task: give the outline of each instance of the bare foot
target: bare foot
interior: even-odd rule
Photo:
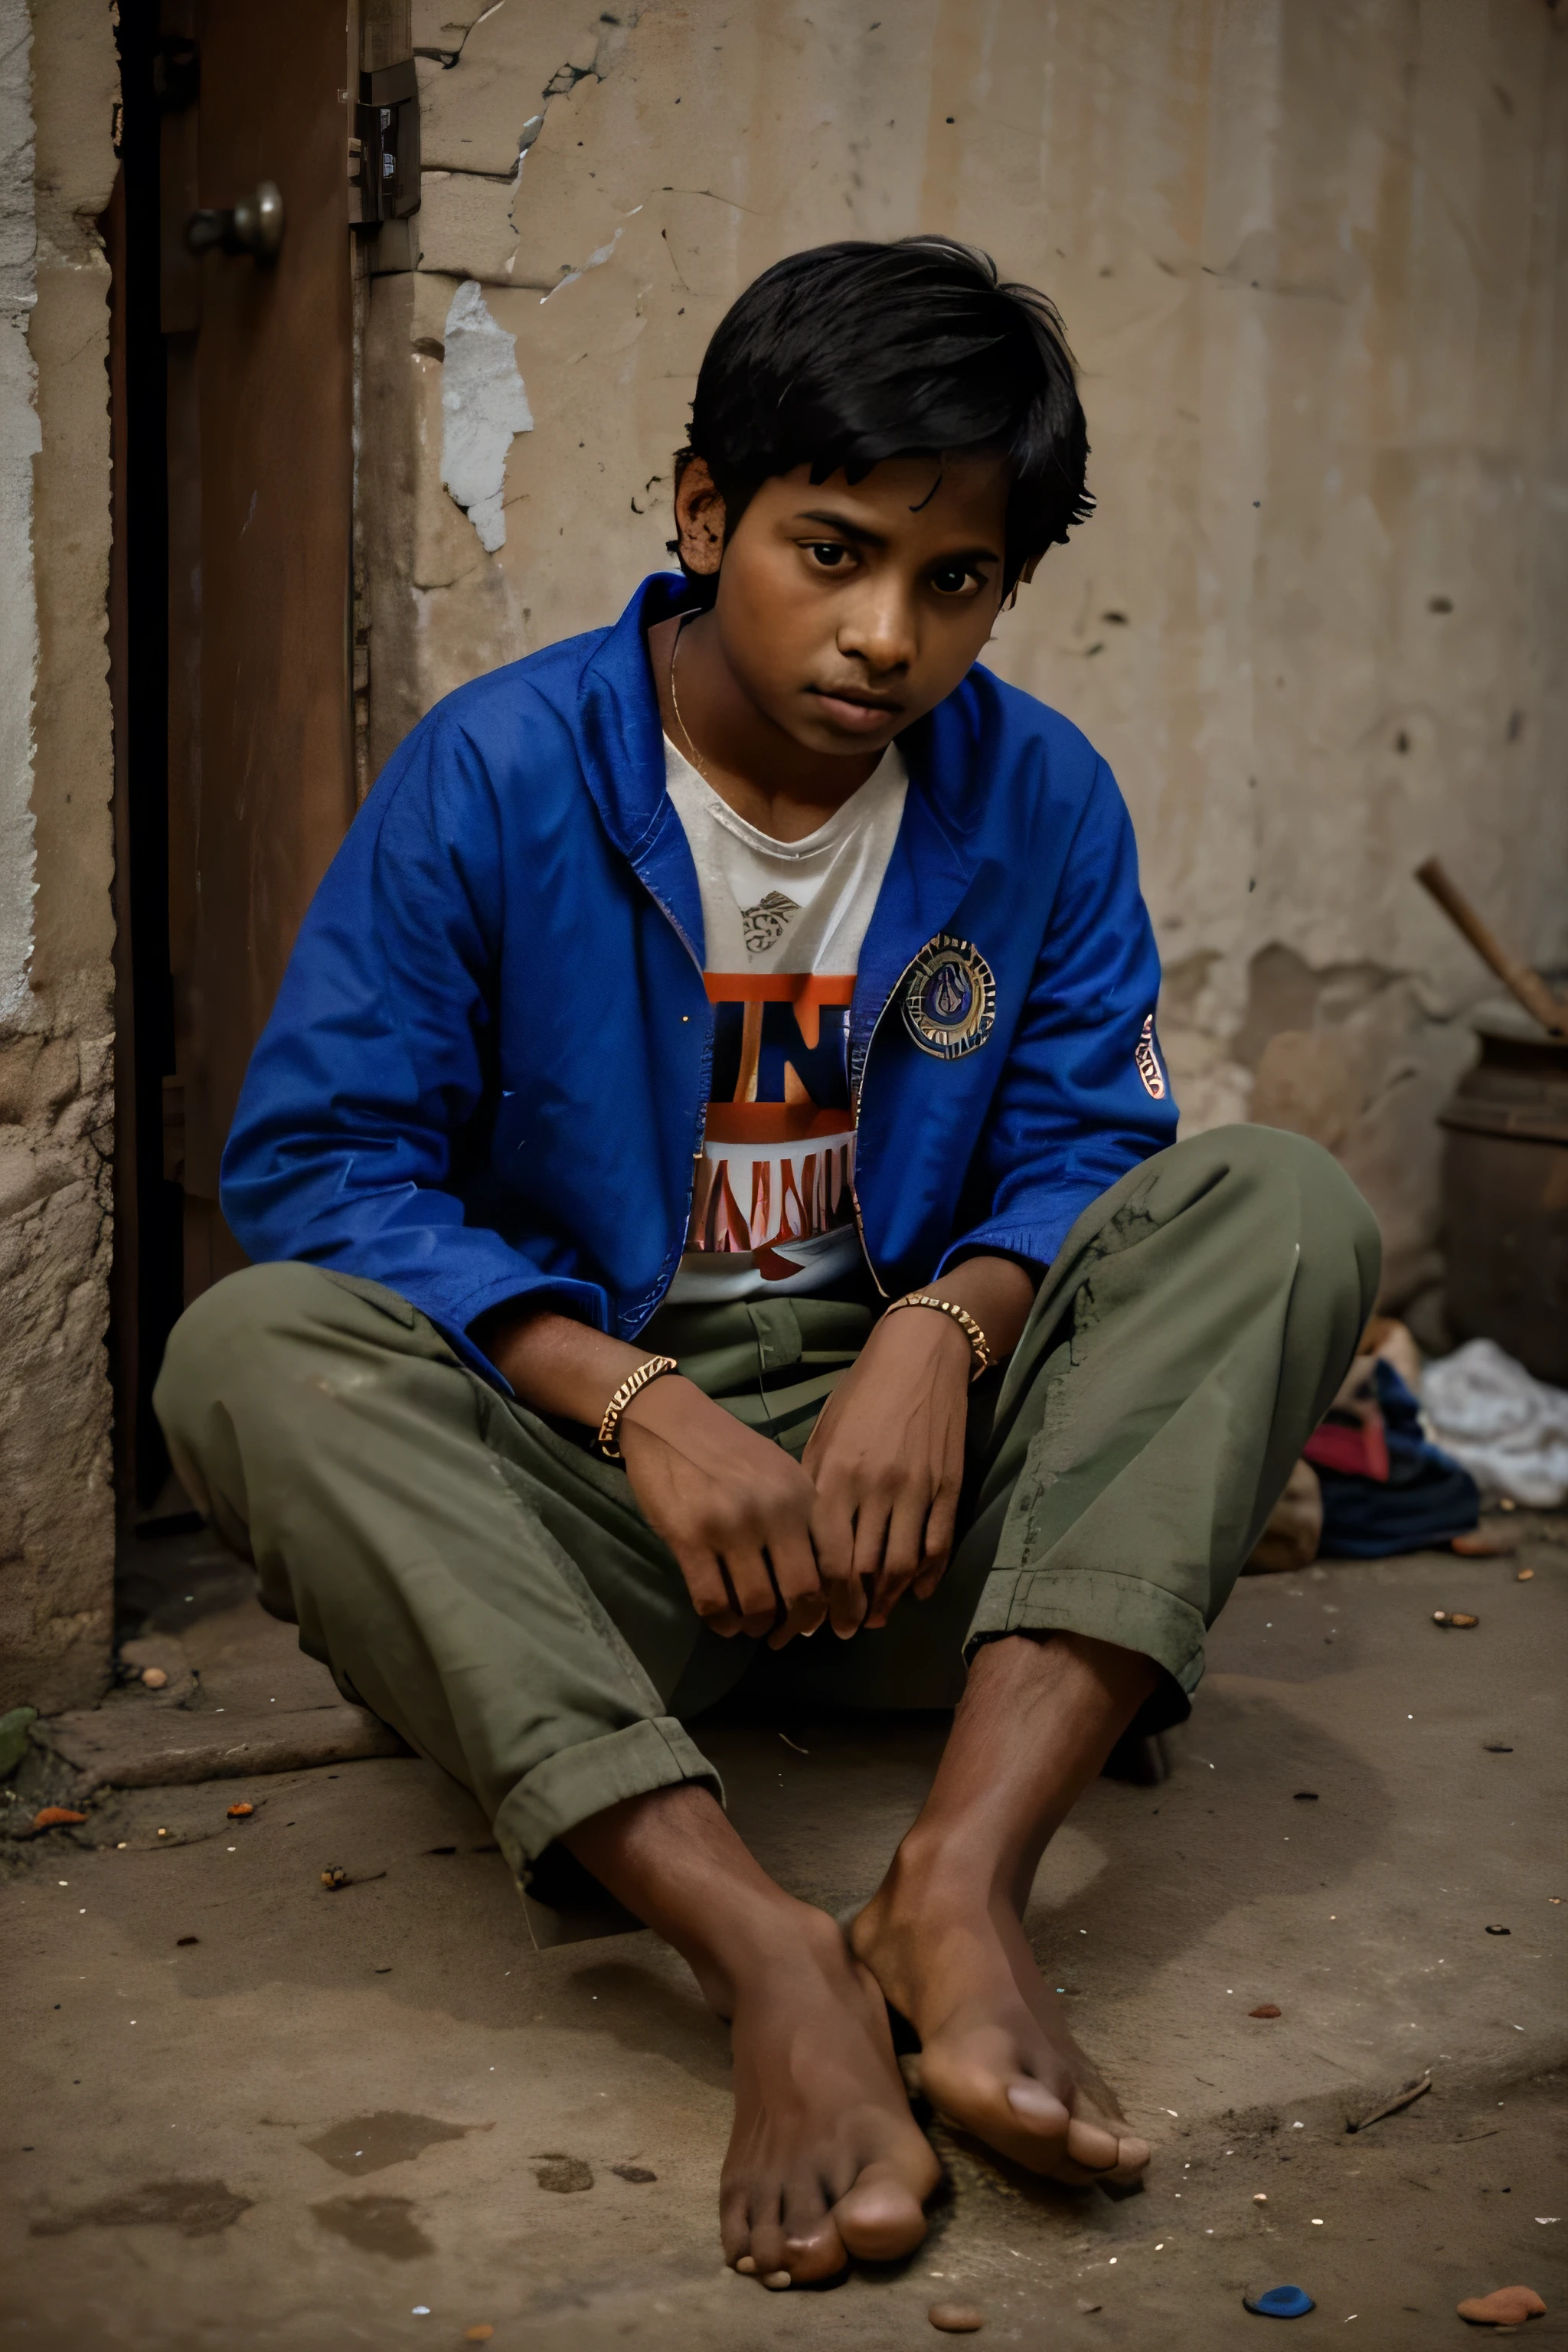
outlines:
[[[943,2116],[1029,2169],[1068,2184],[1135,2185],[1150,2158],[1149,2143],[1130,2133],[1114,2095],[1071,2037],[1056,1991],[1042,1980],[1016,1915],[1003,1896],[986,1904],[983,1892],[939,1869],[924,1870],[905,1843],[881,1888],[850,1929],[850,1942],[894,2007],[909,2019],[921,2041],[921,2074],[924,2094]]]
[[[926,2234],[922,2206],[941,2178],[939,2162],[910,2113],[895,2057],[883,1998],[868,1971],[850,1955],[835,1923],[805,1905],[790,1905],[798,1918],[785,1921],[760,1967],[709,1997],[731,2016],[736,2115],[720,2187],[721,2235],[726,2261],[772,2287],[818,2282],[842,2271],[851,2255],[881,2262],[909,2253]]]

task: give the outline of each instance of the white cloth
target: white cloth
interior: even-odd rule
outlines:
[[[667,739],[667,790],[689,837],[702,901],[707,991],[716,1013],[713,1090],[687,1248],[668,1297],[680,1304],[818,1292],[851,1275],[862,1259],[853,1200],[854,1111],[847,1070],[849,1009],[862,942],[898,835],[909,779],[900,754],[890,746],[868,778],[822,827],[797,842],[780,842],[740,817]]]
[[[1470,1472],[1485,1493],[1503,1495],[1529,1507],[1552,1509],[1568,1497],[1568,1391],[1538,1381],[1492,1341],[1477,1339],[1447,1357],[1427,1363],[1422,1381],[1422,1401],[1435,1442]]]

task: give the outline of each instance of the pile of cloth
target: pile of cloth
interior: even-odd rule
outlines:
[[[1537,1380],[1491,1340],[1477,1339],[1426,1367],[1421,1398],[1435,1440],[1475,1477],[1483,1494],[1535,1508],[1554,1509],[1568,1499],[1568,1391]]]
[[[1483,1497],[1542,1508],[1555,1507],[1568,1496],[1568,1393],[1536,1380],[1491,1341],[1477,1340],[1426,1366],[1407,1328],[1390,1318],[1373,1318],[1342,1386],[1308,1447],[1247,1567],[1251,1573],[1300,1569],[1321,1553],[1342,1559],[1370,1559],[1428,1548],[1482,1549],[1477,1534]]]

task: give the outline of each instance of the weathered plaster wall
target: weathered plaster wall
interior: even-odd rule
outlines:
[[[374,759],[378,763],[430,701],[479,669],[614,615],[638,574],[664,562],[670,465],[705,337],[738,289],[779,254],[827,237],[941,228],[978,242],[1058,299],[1081,365],[1100,512],[1002,622],[993,656],[1001,672],[1069,712],[1113,761],[1133,810],[1168,975],[1161,1024],[1190,1128],[1245,1114],[1314,1132],[1342,1154],[1381,1211],[1396,1299],[1434,1270],[1437,1103],[1470,1049],[1462,1011],[1490,983],[1408,877],[1436,850],[1503,931],[1542,961],[1568,954],[1564,621],[1568,609],[1568,311],[1564,283],[1568,26],[1544,0],[666,0],[602,10],[582,0],[415,0],[426,163],[419,274],[375,282],[367,356]],[[532,421],[507,445],[501,509],[471,520],[441,484],[458,387],[442,385],[447,320],[458,309],[513,339],[518,388],[487,380]]]
[[[105,643],[109,539],[108,271],[95,223],[110,198],[117,75],[112,18],[102,0],[0,0],[0,257],[6,358],[0,377],[0,1703],[56,1707],[99,1694],[109,1658],[113,1542],[105,1335],[110,1252],[110,823],[111,740]]]

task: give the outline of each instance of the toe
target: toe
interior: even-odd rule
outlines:
[[[769,2205],[753,2208],[751,2221],[749,2250],[753,2259],[756,2273],[766,2281],[770,2275],[786,2268],[786,2243],[776,2200]]]
[[[831,2219],[847,2252],[864,2260],[889,2261],[908,2253],[923,2240],[927,2228],[921,2198],[910,2182],[889,2163],[875,2163],[864,2168],[853,2185],[834,2208]],[[933,2157],[931,2166],[933,2188],[937,2168]]]
[[[721,2241],[725,2262],[739,2270],[753,2271],[756,2265],[751,2251],[748,2195],[742,2188],[727,2188],[721,2191],[720,2208]]]
[[[1152,2148],[1147,2141],[1135,2136],[1124,2135],[1118,2141],[1118,2160],[1110,2177],[1116,2184],[1131,2186],[1138,2184],[1151,2159]]]
[[[820,2185],[816,2181],[792,2184],[784,2199],[784,2263],[796,2284],[816,2284],[843,2271],[848,2258]]]
[[[1065,2137],[1065,2146],[1068,2157],[1087,2171],[1097,2174],[1112,2170],[1120,2160],[1120,2143],[1115,2133],[1087,2116],[1075,2115],[1068,2123]]]

